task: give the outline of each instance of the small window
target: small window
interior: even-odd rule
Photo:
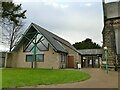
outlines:
[[[29,62],[33,62],[34,60],[34,55],[26,55],[26,61]]]
[[[36,61],[39,62],[43,62],[44,60],[44,54],[37,54],[36,57]]]
[[[44,54],[37,54],[36,57],[35,57],[37,62],[43,62],[44,60]],[[26,61],[29,62],[34,62],[35,58],[34,60],[34,55],[26,55]]]
[[[66,60],[66,54],[61,54],[61,62],[65,62]]]

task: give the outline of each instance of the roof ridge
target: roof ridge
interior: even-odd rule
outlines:
[[[71,43],[64,39],[59,36],[58,36],[55,34],[51,32],[46,29],[45,29],[42,27],[34,23],[32,23],[33,25],[39,27],[37,28],[42,28],[45,32],[49,33],[54,40],[57,40],[63,44],[76,51],[77,53],[77,50],[73,47]]]
[[[31,24],[36,25],[39,27],[43,29],[49,33],[65,41],[69,43],[68,41],[64,39],[59,36],[58,36],[52,32],[51,32],[40,26],[34,23]],[[54,38],[54,37],[53,36],[53,38]]]

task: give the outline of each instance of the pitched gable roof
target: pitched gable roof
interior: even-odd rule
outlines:
[[[52,33],[46,30],[38,25],[37,25],[33,23],[31,23],[30,27],[28,29],[25,33],[25,34],[31,31],[32,32],[35,30],[31,29],[32,27],[38,32],[42,34],[49,42],[53,47],[53,49],[57,52],[61,52],[68,53],[66,49],[64,48],[62,44],[63,44],[75,51],[79,53],[71,44],[67,41]],[[22,37],[18,44],[14,49],[13,51],[16,51],[17,47],[18,49],[20,45],[25,41],[27,40],[23,37]],[[30,38],[33,36],[29,37]]]

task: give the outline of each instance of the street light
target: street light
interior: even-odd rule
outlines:
[[[104,49],[105,53],[106,65],[106,72],[108,75],[108,51],[107,53],[108,49],[105,45]]]

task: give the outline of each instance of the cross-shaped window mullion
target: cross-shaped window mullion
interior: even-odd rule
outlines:
[[[31,43],[35,44],[33,42],[34,38],[32,38],[32,40],[26,45],[25,50],[28,48]]]
[[[41,42],[46,49],[48,49],[44,44],[42,41]]]
[[[35,44],[34,39],[35,39],[37,35],[38,34],[34,35],[34,37],[29,41],[24,50],[26,50],[29,46],[31,43]],[[26,38],[28,38],[27,35]],[[31,51],[33,48],[30,50]],[[33,47],[34,47],[34,46],[33,45]]]
[[[30,49],[31,52],[32,50],[34,47],[34,46]]]
[[[38,46],[37,45],[37,49],[40,51],[41,51]]]
[[[42,35],[39,40],[38,39],[37,43],[41,42],[41,41],[43,37]]]

